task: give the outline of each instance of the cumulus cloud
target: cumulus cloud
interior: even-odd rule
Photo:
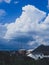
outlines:
[[[34,6],[30,5],[25,5],[27,6],[22,7],[22,13],[20,17],[16,19],[16,21],[12,23],[8,24],[5,25],[7,30],[6,31],[4,37],[3,35],[4,39],[10,40],[11,39],[16,39],[16,43],[21,43],[25,41],[26,38],[27,41],[25,43],[30,46],[31,46],[36,43],[37,46],[37,42],[39,46],[40,44],[49,45],[49,13],[46,17],[46,13],[45,12],[40,10]],[[24,36],[25,36],[25,37],[24,38]]]
[[[38,29],[38,31],[42,29],[42,30],[45,29],[41,27],[44,25],[38,23],[41,21],[42,21],[42,19],[46,17],[46,13],[42,11],[41,11],[33,6],[32,5],[28,5],[22,8],[23,11],[22,14],[19,18],[17,18],[15,22],[8,25],[7,27],[7,31],[5,36],[6,40],[7,38],[11,38],[13,36],[18,32],[23,32],[21,33],[28,32],[37,31]]]

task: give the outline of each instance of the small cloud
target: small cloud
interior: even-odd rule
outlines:
[[[0,0],[0,3],[4,2],[9,4],[10,2],[11,4],[11,0]]]
[[[3,1],[9,4],[11,1],[12,0],[5,0]]]
[[[0,9],[0,21],[3,20],[7,13],[6,12],[4,9]]]
[[[6,11],[2,9],[0,9],[0,17],[3,16],[7,15],[6,14]]]
[[[18,4],[19,2],[18,1],[14,1],[14,4]]]

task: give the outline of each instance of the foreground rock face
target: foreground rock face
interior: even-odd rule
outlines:
[[[46,58],[35,60],[31,58],[26,55],[26,51],[24,49],[23,51],[21,50],[17,51],[0,51],[0,65],[49,65],[49,58]],[[24,54],[24,52],[25,52],[25,53]]]

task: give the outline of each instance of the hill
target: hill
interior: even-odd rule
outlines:
[[[41,45],[35,49],[34,50],[32,53],[36,53],[34,54],[39,53],[43,53],[45,55],[49,55],[49,46],[43,45]]]
[[[35,60],[29,57],[28,57],[24,54],[22,54],[17,51],[13,52],[15,51],[0,51],[0,65],[48,65],[49,63],[49,58],[46,58]]]

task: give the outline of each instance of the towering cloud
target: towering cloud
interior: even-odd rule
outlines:
[[[25,44],[27,44],[31,46],[36,43],[41,44],[49,45],[49,13],[46,17],[46,13],[45,12],[38,9],[34,6],[30,5],[25,5],[27,6],[22,7],[22,13],[20,17],[15,20],[15,22],[9,24],[3,25],[6,27],[6,31],[3,37],[4,39],[11,40],[12,38],[12,42],[13,44],[13,39],[17,39],[14,41],[15,44],[18,43],[18,45],[24,42],[25,42]],[[2,31],[3,33],[3,30]],[[24,46],[25,46],[25,45],[24,45]]]
[[[7,31],[4,38],[8,39],[11,38],[17,34],[17,32],[23,32],[21,33],[28,32],[38,31],[42,29],[43,31],[44,27],[42,23],[41,25],[40,22],[42,22],[42,19],[46,17],[46,13],[42,11],[41,11],[35,7],[31,5],[28,5],[22,8],[23,12],[22,10],[22,15],[18,18],[17,18],[15,22],[8,25],[7,27]]]

